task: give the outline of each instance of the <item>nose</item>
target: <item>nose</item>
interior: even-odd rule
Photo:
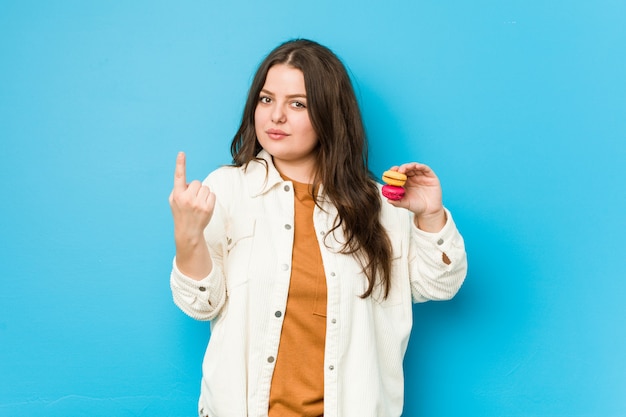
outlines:
[[[281,123],[285,122],[286,118],[286,115],[284,111],[282,106],[277,104],[272,108],[271,119],[273,123]]]

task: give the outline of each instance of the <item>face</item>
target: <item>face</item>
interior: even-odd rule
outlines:
[[[297,181],[304,182],[310,182],[315,165],[315,149],[318,142],[317,135],[310,121],[307,109],[307,99],[303,73],[299,70],[284,64],[273,65],[269,70],[255,110],[255,128],[257,137],[261,145],[273,158],[274,164],[281,173]]]

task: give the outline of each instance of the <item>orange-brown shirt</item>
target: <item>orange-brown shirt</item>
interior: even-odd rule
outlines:
[[[310,190],[310,185],[292,181],[295,193],[294,206],[294,238],[291,276],[288,297],[275,367],[270,390],[269,417],[307,416],[316,417],[323,415],[324,393],[324,355],[326,328],[326,311],[327,291],[322,259],[313,224],[313,211],[315,206]]]

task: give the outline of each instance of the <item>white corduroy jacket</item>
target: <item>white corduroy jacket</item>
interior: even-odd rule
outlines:
[[[294,197],[292,183],[283,180],[271,162],[271,157],[263,151],[259,155],[266,163],[254,161],[246,167],[222,167],[211,173],[204,182],[216,195],[216,208],[205,235],[214,265],[212,272],[200,282],[182,275],[174,262],[170,281],[175,303],[188,315],[199,320],[211,320],[211,337],[205,354],[198,410],[200,416],[223,417],[267,416],[271,381],[279,343],[289,286],[293,243]],[[396,417],[402,414],[404,389],[402,364],[412,324],[412,302],[450,299],[456,294],[466,276],[467,264],[464,243],[449,212],[447,223],[439,233],[425,233],[414,226],[412,212],[383,203],[381,220],[393,244],[392,287],[388,298],[383,300],[379,290],[366,299],[360,298],[367,286],[367,280],[353,256],[340,254],[343,240],[340,230],[330,233],[337,211],[329,202],[322,202],[322,208],[315,207],[314,223],[322,256],[327,283],[327,327],[325,353],[324,417]],[[443,252],[450,259],[450,265],[442,261]],[[308,366],[304,357],[301,366]]]

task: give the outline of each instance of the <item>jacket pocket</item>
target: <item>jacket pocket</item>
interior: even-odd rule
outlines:
[[[225,264],[225,272],[229,290],[248,282],[248,267],[250,260],[253,247],[255,232],[256,219],[249,217],[240,217],[232,221],[228,229],[226,239],[227,258]]]
[[[227,243],[227,249],[229,253],[242,239],[251,238],[254,236],[255,222],[255,218],[241,218],[236,220],[231,223],[228,231],[226,239]]]

